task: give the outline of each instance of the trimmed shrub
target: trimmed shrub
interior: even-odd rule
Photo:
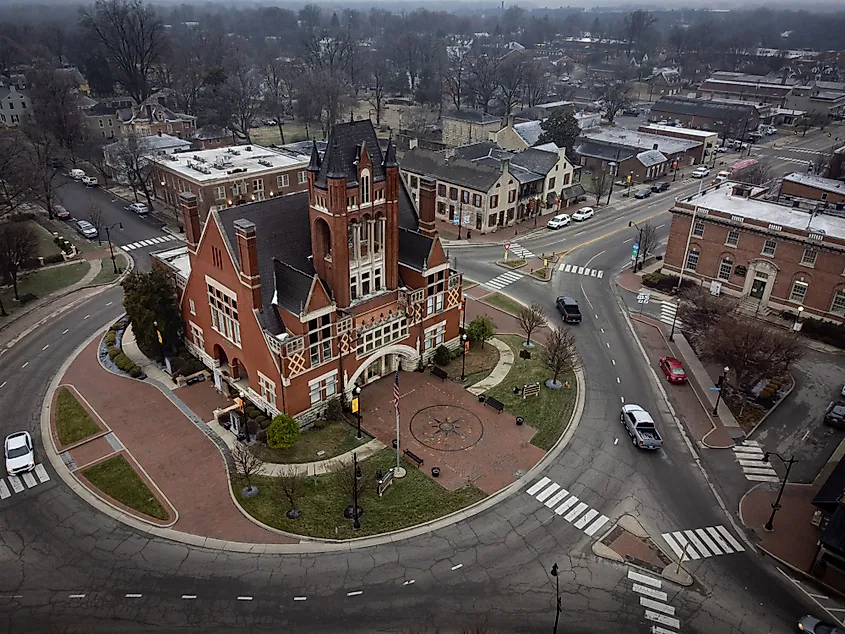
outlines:
[[[259,414],[259,415],[255,417],[255,421],[260,425],[265,421],[269,420],[268,419],[264,414]]]
[[[104,343],[108,346],[114,346],[116,342],[116,333],[113,331],[108,331],[104,339]]]
[[[188,367],[187,374],[194,374],[201,371],[205,369],[205,366],[199,361],[194,359],[189,362]]]
[[[678,285],[678,276],[664,274],[658,271],[643,275],[642,282],[644,286],[662,291],[669,292]],[[684,277],[681,286],[682,289],[694,286],[694,281]]]
[[[115,363],[119,369],[125,372],[129,372],[135,364],[124,354],[120,352],[114,359]]]
[[[56,254],[51,254],[44,257],[45,264],[54,264],[59,263],[64,261],[64,258],[61,253]]]
[[[259,442],[266,442],[267,434],[266,430],[262,428],[262,429],[257,432],[255,436],[256,440]]]
[[[341,418],[342,414],[342,403],[340,397],[335,397],[329,401],[325,410],[325,417],[329,419],[335,420]]]
[[[434,358],[435,363],[439,366],[443,366],[448,365],[452,358],[451,353],[448,348],[441,344],[435,351]]]
[[[108,355],[113,362],[116,356],[117,357],[120,353],[121,355],[121,350],[118,348],[114,346],[109,346],[108,349]]]
[[[256,420],[259,422],[259,425],[262,430],[266,430],[271,424],[272,421],[263,416]],[[262,418],[264,419],[262,420],[258,420]]]
[[[802,328],[801,332],[805,335],[816,340],[836,347],[845,349],[845,326],[831,322],[818,320],[813,318],[807,318],[802,321]]]
[[[260,412],[254,405],[248,404],[245,408],[245,412],[248,417],[253,419],[257,417],[260,413]]]
[[[172,373],[172,376],[176,377],[185,375],[188,365],[185,361],[178,357],[170,357],[170,365]]]
[[[283,449],[291,447],[300,438],[300,432],[299,423],[289,415],[283,414],[275,416],[266,431],[267,441],[268,446],[275,449]]]
[[[140,366],[134,365],[129,371],[130,376],[134,378],[138,378],[141,376],[142,372]]]

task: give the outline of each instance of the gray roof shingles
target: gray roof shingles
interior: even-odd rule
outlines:
[[[363,142],[373,164],[372,171],[372,178],[373,182],[383,181],[385,177],[382,152],[373,127],[369,120],[364,120],[335,125],[332,130],[328,141],[326,153],[322,160],[321,169],[316,179],[316,183],[321,186],[325,186],[329,168],[338,170],[346,175],[347,183],[357,182],[358,175],[357,164],[360,148]]]
[[[461,185],[479,191],[487,191],[494,185],[501,175],[501,170],[459,158],[448,160],[444,154],[427,150],[418,147],[411,150],[404,155],[402,162],[402,169],[418,174],[435,178],[446,182]]]

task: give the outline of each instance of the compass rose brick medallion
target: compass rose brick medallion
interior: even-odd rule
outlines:
[[[441,451],[459,451],[468,449],[480,441],[484,433],[484,426],[478,416],[463,407],[452,405],[434,405],[425,407],[414,414],[410,424],[412,434],[417,441],[428,448]]]

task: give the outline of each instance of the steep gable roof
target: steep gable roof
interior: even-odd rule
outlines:
[[[348,184],[353,184],[357,182],[358,178],[357,162],[362,144],[365,144],[372,163],[372,181],[377,182],[385,179],[385,171],[383,165],[383,155],[372,123],[368,119],[359,121],[336,124],[330,134],[325,155],[323,159],[315,183],[324,187],[330,174],[336,177],[345,176]]]
[[[433,239],[418,232],[400,228],[399,233],[399,263],[421,272],[426,268],[426,263],[432,248]]]

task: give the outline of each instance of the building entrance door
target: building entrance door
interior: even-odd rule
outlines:
[[[766,287],[767,283],[767,277],[761,277],[767,274],[756,273],[755,276],[750,293],[750,296],[756,299],[761,300],[765,292]]]

